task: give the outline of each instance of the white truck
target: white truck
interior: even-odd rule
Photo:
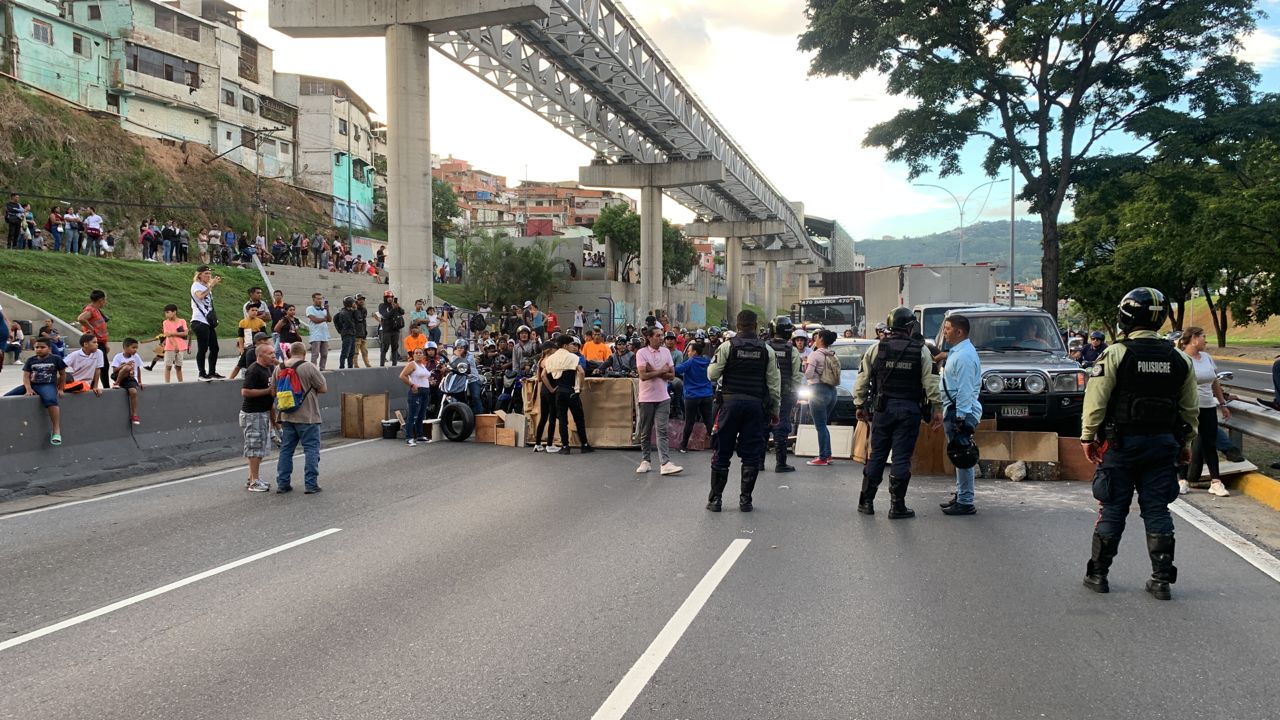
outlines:
[[[865,274],[865,299],[868,333],[872,331],[876,324],[883,322],[894,308],[903,306],[914,309],[918,306],[936,304],[957,305],[995,303],[996,266],[988,264],[970,265],[899,265],[867,270]]]

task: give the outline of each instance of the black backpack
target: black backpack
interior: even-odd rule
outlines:
[[[472,315],[469,326],[471,331],[478,332],[485,330],[487,326],[484,314],[476,313]]]

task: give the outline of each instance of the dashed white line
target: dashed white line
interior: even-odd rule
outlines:
[[[746,539],[735,539],[703,578],[645,651],[618,684],[604,703],[593,716],[593,720],[621,720],[649,681],[674,647],[720,583],[751,541]]]
[[[68,628],[185,586],[332,534],[340,532],[340,528],[332,528],[211,569],[138,595],[133,596],[11,639],[0,643],[0,652]]]
[[[1280,582],[1280,561],[1238,534],[1219,523],[1197,508],[1182,500],[1177,500],[1170,506],[1170,510],[1275,580]]]

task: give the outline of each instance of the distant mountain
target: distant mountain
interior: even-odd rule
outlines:
[[[953,264],[959,262],[959,228],[948,231],[919,237],[895,239],[865,240],[856,243],[856,250],[865,254],[868,268],[872,268],[901,264]],[[1009,254],[1009,221],[987,221],[965,226],[964,261],[969,264],[983,262],[1007,265]],[[1016,225],[1016,273],[1020,281],[1029,281],[1040,277],[1042,255],[1040,223],[1032,221],[1018,221]]]

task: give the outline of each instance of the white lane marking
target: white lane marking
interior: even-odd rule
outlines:
[[[127,495],[208,478],[232,472],[241,471],[245,468],[239,465],[226,469],[186,478],[182,478],[150,485],[133,488],[90,498],[66,502],[0,516],[1,521],[54,510],[63,509],[87,503],[116,498]],[[376,439],[369,439],[321,449],[321,453],[349,448],[378,441]],[[295,459],[304,456],[300,451],[294,455]],[[0,512],[3,512],[2,507],[0,504]]]
[[[1183,500],[1177,500],[1169,507],[1173,512],[1275,580],[1280,582],[1280,561],[1238,534],[1219,523],[1197,508]]]
[[[621,680],[601,707],[593,716],[592,720],[619,720],[623,717],[723,579],[750,542],[746,539],[735,539],[707,573],[641,656]]]
[[[197,574],[135,596],[125,599],[11,639],[0,643],[0,652],[53,633],[82,623],[224,572],[341,531],[339,528],[332,528]]]

